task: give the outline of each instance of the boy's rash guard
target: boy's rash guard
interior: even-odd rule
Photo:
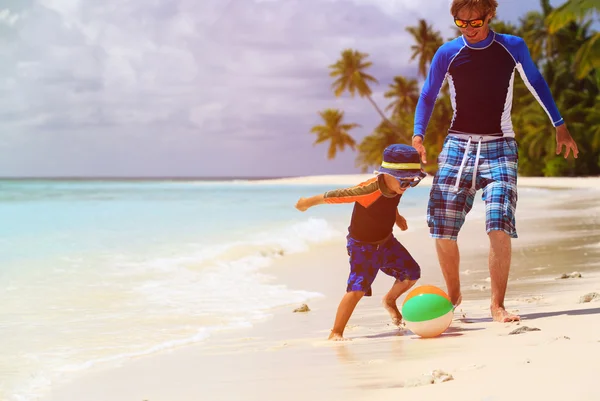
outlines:
[[[338,203],[355,203],[349,228],[349,235],[355,240],[368,243],[380,243],[389,237],[393,230],[396,219],[397,209],[401,196],[400,194],[391,193],[385,184],[383,175],[379,175],[352,187],[324,192],[324,199],[325,203],[333,204]]]
[[[523,39],[519,37],[491,31],[486,39],[475,44],[470,44],[461,36],[441,46],[434,55],[428,76],[424,84],[415,112],[414,135],[424,136],[438,95],[444,81],[448,80],[452,106],[455,112],[448,133],[505,137],[514,137],[511,115],[515,70],[517,70],[528,88],[546,112],[555,127],[564,123],[547,84],[531,58],[529,51]]]

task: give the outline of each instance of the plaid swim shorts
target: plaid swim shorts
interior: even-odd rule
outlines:
[[[361,291],[365,292],[365,296],[372,296],[372,291],[371,286],[380,270],[384,273],[395,278],[400,281],[409,280],[416,280],[420,278],[421,268],[401,243],[392,235],[387,241],[378,245],[358,241],[347,235],[347,251],[349,256],[350,268],[350,274],[347,283],[347,292],[354,291]]]
[[[456,240],[467,214],[471,210],[477,190],[483,189],[482,198],[485,202],[486,220],[486,232],[500,229],[513,238],[517,238],[515,219],[515,211],[518,198],[517,187],[518,149],[514,138],[496,138],[488,141],[484,140],[480,141],[478,136],[474,136],[469,140],[450,135],[445,139],[442,151],[438,158],[438,169],[431,188],[427,212],[427,219],[431,236],[435,238]]]

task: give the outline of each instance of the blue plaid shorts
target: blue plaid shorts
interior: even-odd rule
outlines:
[[[449,136],[445,139],[442,151],[438,158],[438,169],[431,188],[427,212],[427,220],[431,236],[435,238],[456,240],[467,215],[472,208],[477,190],[483,189],[482,198],[485,202],[486,218],[486,232],[500,229],[513,238],[517,238],[515,219],[515,212],[518,198],[517,189],[518,148],[514,138],[501,138],[487,142],[482,142],[474,181],[473,175],[478,146],[477,136],[473,136],[472,141],[467,150],[467,140]],[[467,158],[457,186],[457,179],[465,151],[467,152]]]
[[[387,241],[378,245],[358,241],[347,235],[347,251],[349,256],[350,268],[350,272],[347,284],[347,292],[354,291],[361,291],[365,292],[365,296],[372,296],[372,291],[371,286],[380,270],[384,273],[395,278],[400,281],[409,280],[418,280],[420,277],[421,270],[419,265],[401,243],[392,235]]]

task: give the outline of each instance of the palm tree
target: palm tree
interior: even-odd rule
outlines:
[[[434,31],[432,26],[429,26],[424,19],[420,19],[418,25],[414,27],[407,27],[406,30],[412,35],[416,42],[416,44],[410,47],[413,52],[411,56],[411,61],[418,57],[418,72],[424,79],[427,75],[428,68],[436,51],[443,43],[441,35],[439,31]]]
[[[568,0],[561,6],[550,13],[546,20],[549,32],[554,34],[563,28],[574,22],[589,19],[593,19],[593,15],[600,16],[600,3],[596,0]],[[596,32],[593,36],[586,40],[584,44],[580,47],[575,56],[575,66],[577,77],[581,79],[588,75],[592,70],[600,68],[600,32]]]
[[[545,10],[544,13],[533,11],[528,12],[521,20],[521,26],[517,35],[522,36],[526,43],[530,51],[532,59],[537,63],[541,60],[543,55],[547,58],[553,58],[556,54],[557,38],[549,33],[546,25],[545,20],[551,11],[545,4],[549,0],[543,0],[542,9]]]
[[[396,76],[393,83],[389,85],[390,89],[384,94],[384,98],[393,99],[393,101],[386,107],[386,111],[391,109],[394,116],[395,115],[414,112],[419,96],[419,91],[417,79],[410,79],[400,76]]]
[[[343,151],[347,145],[354,150],[355,148],[356,142],[348,132],[352,129],[361,126],[354,123],[343,123],[344,112],[336,109],[326,109],[319,113],[325,125],[317,125],[312,127],[310,132],[317,134],[317,138],[314,143],[314,145],[328,141],[330,142],[327,154],[328,159],[333,159],[335,156],[338,150]]]
[[[518,35],[518,30],[516,26],[509,22],[498,20],[494,21],[490,23],[490,28],[496,32],[504,34],[517,35]],[[460,30],[459,33],[460,35]]]
[[[392,130],[385,122],[381,122],[370,135],[366,136],[358,146],[359,154],[356,161],[356,166],[361,168],[362,172],[366,172],[370,166],[376,166],[381,164],[383,150],[389,145],[397,143],[410,143],[412,134],[413,114],[404,114],[394,115],[394,125],[400,128],[397,130]]]
[[[555,142],[555,137],[552,129],[548,121],[547,115],[538,105],[533,102],[529,102],[527,106],[523,108],[522,112],[520,113],[522,117],[521,122],[521,129],[524,135],[521,141],[521,148],[530,159],[541,159],[546,155],[552,152]]]
[[[592,145],[594,150],[600,150],[600,108],[596,107],[591,107],[593,108],[588,109],[588,114],[586,118],[586,123],[591,141],[590,141]],[[596,104],[600,104],[600,94],[596,99]]]
[[[372,91],[368,83],[379,83],[374,77],[364,71],[371,66],[372,62],[366,60],[369,54],[359,52],[358,50],[346,49],[341,52],[341,57],[336,63],[329,66],[331,70],[329,76],[337,78],[331,86],[336,97],[341,96],[344,92],[348,91],[352,97],[357,93],[361,97],[366,97],[376,110],[383,120],[393,128],[397,128],[391,123],[372,98]]]

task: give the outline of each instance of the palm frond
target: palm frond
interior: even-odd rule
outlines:
[[[551,12],[547,19],[548,28],[550,33],[553,34],[568,25],[569,23],[581,20],[593,14],[593,13],[600,14],[600,3],[596,0],[568,0],[561,6]]]

